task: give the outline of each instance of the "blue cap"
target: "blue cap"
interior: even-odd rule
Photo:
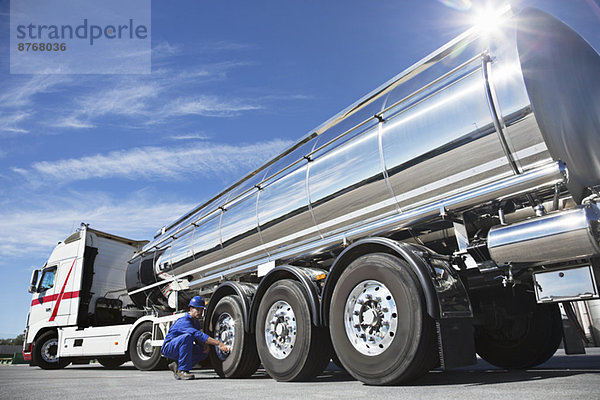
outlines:
[[[199,308],[203,308],[205,307],[205,303],[203,299],[199,296],[194,296],[190,301],[189,306],[192,307]]]

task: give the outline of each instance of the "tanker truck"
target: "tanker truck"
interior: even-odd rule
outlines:
[[[563,339],[567,349],[576,349],[579,339],[562,333],[579,326],[571,302],[599,298],[600,256],[600,57],[586,41],[555,17],[529,7],[515,14],[508,8],[497,14],[498,30],[476,26],[408,68],[310,132],[274,158],[158,232],[151,241],[133,241],[83,226],[57,246],[44,267],[33,274],[30,290],[33,294],[24,347],[26,358],[43,368],[60,368],[74,360],[95,358],[109,368],[130,360],[140,370],[162,368],[160,346],[170,323],[184,311],[191,296],[200,295],[207,301],[204,330],[232,347],[229,355],[211,348],[210,363],[222,378],[250,377],[260,365],[277,381],[303,381],[319,375],[331,359],[365,384],[385,385],[409,382],[437,367],[447,369],[476,363],[476,354],[493,365],[512,370],[537,366],[551,357]],[[570,318],[563,323],[560,306]]]

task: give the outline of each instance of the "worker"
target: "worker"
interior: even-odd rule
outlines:
[[[216,339],[210,337],[205,333],[201,331],[201,327],[200,320],[203,318],[205,310],[205,301],[199,296],[194,296],[189,303],[189,312],[177,320],[170,328],[164,340],[161,351],[164,356],[175,361],[169,364],[169,368],[174,374],[175,379],[180,380],[190,380],[196,377],[189,372],[193,366],[207,357],[209,349],[208,345],[215,345],[223,352],[230,352],[230,347]]]

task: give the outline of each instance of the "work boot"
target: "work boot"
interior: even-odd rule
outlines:
[[[175,375],[175,379],[180,380],[191,380],[195,379],[195,375],[192,374],[187,371],[184,371],[178,370]]]
[[[170,369],[173,373],[176,379],[177,379],[177,377],[178,365],[176,361],[169,363],[168,365],[169,371]]]

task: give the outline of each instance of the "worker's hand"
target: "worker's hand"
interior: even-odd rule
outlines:
[[[218,342],[220,343],[216,346],[223,352],[227,352],[227,353],[231,351],[231,348],[225,344],[221,342]]]

